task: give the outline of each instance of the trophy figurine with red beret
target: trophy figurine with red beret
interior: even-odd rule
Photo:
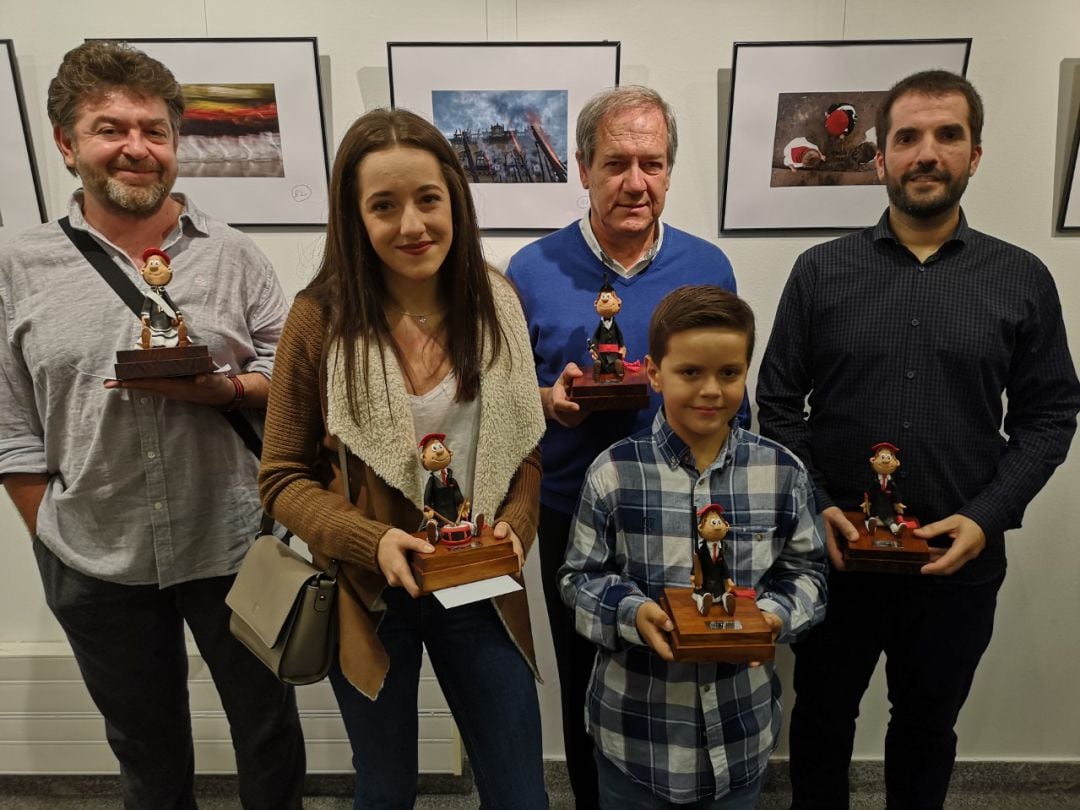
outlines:
[[[648,382],[640,360],[626,360],[627,349],[622,332],[615,319],[622,307],[621,300],[609,282],[605,280],[594,303],[594,308],[600,320],[591,337],[587,339],[587,347],[594,364],[583,376],[573,381],[567,395],[585,411],[640,410],[649,406]]]
[[[723,542],[730,528],[721,505],[712,503],[696,511],[696,525],[692,519],[692,561],[691,588],[666,587],[660,603],[672,620],[671,648],[676,661],[745,663],[771,660],[775,653],[773,631],[756,604],[756,590],[752,587],[739,588],[734,581],[724,555]]]
[[[428,473],[424,494],[423,521],[421,528],[415,535],[428,541],[435,549],[429,553],[412,552],[410,562],[414,578],[422,593],[429,593],[446,588],[519,572],[519,561],[510,538],[498,539],[482,514],[471,520],[471,501],[465,497],[449,465],[453,455],[443,433],[428,433],[418,443],[421,465]]]
[[[145,292],[140,317],[142,327],[137,349],[117,351],[115,368],[116,378],[120,380],[187,376],[214,371],[214,364],[207,347],[192,345],[188,338],[187,325],[180,310],[165,289],[173,277],[170,258],[163,250],[151,247],[142,253],[143,265],[139,272],[150,288]]]
[[[900,466],[899,447],[889,442],[881,442],[872,446],[869,462],[875,474],[864,491],[860,512],[844,513],[860,533],[857,540],[847,543],[843,551],[846,568],[851,570],[893,573],[916,573],[931,558],[926,541],[916,537],[912,533],[919,525],[919,520],[905,515],[907,507],[903,502],[894,476]]]

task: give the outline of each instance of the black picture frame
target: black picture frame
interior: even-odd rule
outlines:
[[[584,103],[599,91],[619,84],[621,43],[617,41],[586,41],[578,42],[387,42],[391,106],[409,109],[433,122],[455,147],[467,173],[482,230],[555,230],[582,216],[589,206],[587,191],[582,188],[573,156],[576,119]],[[525,120],[530,109],[535,113],[536,119]]]
[[[6,58],[0,57],[0,239],[47,220],[47,216],[41,182],[39,176],[15,52],[14,41],[10,39],[0,39],[0,44],[6,52]]]
[[[725,171],[720,191],[720,233],[784,231],[833,231],[866,227],[877,221],[886,203],[873,164],[877,135],[873,120],[879,100],[896,81],[920,70],[942,68],[966,75],[972,38],[764,42],[736,42],[733,46]],[[825,161],[814,169],[791,157],[815,150]]]
[[[183,86],[207,88],[212,93],[233,92],[218,99],[202,99],[203,106],[233,105],[234,116],[229,120],[203,121],[199,144],[183,132],[196,107],[189,96],[178,157],[182,166],[174,190],[191,196],[198,206],[216,218],[238,227],[266,226],[295,227],[327,225],[330,165],[317,37],[223,38],[113,38],[138,48],[167,66]],[[241,156],[241,149],[208,143],[225,137],[212,128],[225,129],[236,137],[264,138],[246,151],[256,157]],[[272,130],[267,130],[268,108],[273,107]]]

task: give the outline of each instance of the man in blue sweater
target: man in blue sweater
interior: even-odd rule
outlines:
[[[583,374],[581,366],[591,364],[586,340],[595,321],[595,293],[607,280],[623,302],[619,320],[630,360],[646,354],[648,324],[654,307],[669,291],[687,284],[714,284],[736,293],[734,274],[726,256],[714,245],[660,222],[678,143],[674,112],[655,91],[635,85],[607,90],[588,101],[578,117],[576,155],[581,183],[589,192],[590,210],[584,218],[527,246],[512,258],[507,273],[521,294],[528,322],[548,428],[541,444],[544,470],[539,531],[542,579],[560,677],[564,739],[569,774],[578,809],[598,807],[593,745],[584,728],[585,693],[596,649],[574,631],[572,616],[562,603],[556,574],[564,559],[574,511],[588,465],[612,443],[650,426],[661,399],[654,393],[649,408],[640,411],[585,413],[566,397],[566,385]],[[745,402],[738,417],[748,425],[748,408]]]

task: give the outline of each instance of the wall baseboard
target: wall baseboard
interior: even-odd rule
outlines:
[[[67,642],[42,643],[0,643],[0,774],[25,775],[115,775],[119,769],[104,736],[104,723],[87,692]],[[189,645],[189,689],[197,773],[204,774],[234,774],[235,764],[228,723],[207,668],[193,645]],[[309,774],[351,772],[351,749],[329,681],[296,688],[297,701],[306,743]],[[462,744],[448,707],[425,655],[418,692],[419,741],[418,746],[420,772],[458,776],[462,773]]]

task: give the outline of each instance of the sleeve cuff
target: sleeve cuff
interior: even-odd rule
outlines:
[[[648,599],[643,594],[634,594],[626,597],[619,603],[616,620],[619,637],[627,643],[642,646],[647,646],[637,630],[636,623],[637,612]]]

